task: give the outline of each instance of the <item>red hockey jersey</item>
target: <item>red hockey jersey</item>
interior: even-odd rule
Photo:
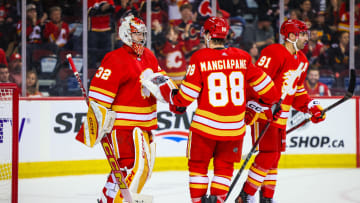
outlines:
[[[67,23],[65,22],[61,22],[61,28],[60,28],[55,24],[53,22],[49,22],[45,24],[44,33],[43,31],[44,37],[45,39],[49,41],[47,42],[55,43],[57,46],[62,47],[68,42],[70,35],[69,27]]]
[[[186,73],[187,67],[187,63],[184,50],[189,51],[191,51],[191,45],[189,48],[188,44],[184,43],[184,41],[180,41],[176,44],[174,44],[168,41],[166,41],[161,53],[165,55],[165,66],[163,66],[163,68],[169,77],[171,77],[177,85],[180,85]]]
[[[308,82],[309,81],[305,81],[304,86],[310,96],[331,96],[331,93],[327,85],[323,83],[319,82],[317,84],[313,89]]]
[[[280,97],[274,87],[274,84],[269,76],[252,64],[250,55],[244,51],[236,48],[229,48],[220,50],[216,49],[205,48],[196,52],[192,55],[185,79],[182,83],[178,94],[173,97],[174,104],[178,106],[187,106],[197,99],[198,107],[191,123],[190,130],[198,133],[215,140],[234,140],[242,138],[244,135],[246,127],[244,119],[246,103],[245,88],[247,83],[260,95],[264,102],[271,104],[277,101]]]
[[[279,44],[272,44],[263,49],[260,56],[255,65],[259,67],[271,77],[275,84],[276,88],[280,95],[288,88],[288,83],[290,78],[295,74],[301,62],[304,64],[300,75],[296,76],[296,79],[292,87],[287,94],[281,105],[282,111],[280,118],[271,124],[280,128],[285,129],[287,120],[289,116],[290,106],[294,107],[295,109],[304,112],[308,111],[307,104],[311,99],[308,94],[304,87],[304,83],[306,76],[308,65],[308,61],[306,57],[303,52],[299,51],[295,54],[291,54],[283,45]],[[259,119],[262,120],[266,120],[265,114],[260,114]]]
[[[89,26],[88,26],[90,31],[102,32],[111,30],[111,14],[104,14],[102,15],[90,16]],[[100,9],[98,8],[101,4],[106,3],[107,3],[113,6],[114,8],[114,1],[112,0],[88,0],[88,11],[91,9]]]
[[[141,57],[137,57],[130,47],[124,45],[123,47],[110,52],[106,55],[91,82],[89,90],[89,99],[94,100],[106,107],[111,109],[116,112],[116,120],[114,124],[114,129],[118,128],[125,129],[131,129],[137,126],[145,130],[157,129],[156,100],[145,87],[141,86],[141,80],[151,74],[158,72],[165,74],[165,72],[161,70],[155,57],[149,49],[145,48],[143,55]]]

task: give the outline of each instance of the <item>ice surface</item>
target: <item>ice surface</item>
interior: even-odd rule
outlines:
[[[360,203],[360,169],[279,169],[278,184],[275,195],[275,199],[280,203]],[[29,179],[20,179],[19,184],[19,203],[96,203],[96,199],[99,195],[106,179],[106,174],[101,175],[66,176],[62,177]],[[188,172],[184,171],[170,171],[168,172],[154,172],[151,180],[147,184],[143,190],[143,194],[150,194],[154,196],[154,203],[190,203],[188,184]],[[247,169],[241,177],[242,182],[246,179]]]

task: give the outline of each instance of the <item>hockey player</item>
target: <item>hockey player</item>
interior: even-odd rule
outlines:
[[[245,90],[246,84],[250,85],[259,96],[265,104],[254,103],[250,106],[259,111],[265,110],[271,116],[270,106],[278,100],[280,96],[269,76],[251,63],[251,56],[244,51],[236,48],[225,48],[224,44],[229,28],[228,24],[223,18],[215,17],[210,17],[204,24],[202,33],[207,47],[196,52],[192,55],[185,79],[184,79],[178,92],[174,91],[170,92],[167,84],[160,85],[159,91],[164,100],[170,102],[171,107],[177,106],[184,107],[190,105],[196,98],[198,106],[192,121],[189,134],[187,154],[190,180],[189,181],[190,195],[193,203],[224,202],[232,179],[234,162],[239,162],[241,158],[243,138],[246,128],[245,121],[245,111],[246,105]],[[208,171],[209,163],[213,157],[214,173],[210,186],[210,195],[206,196],[209,183]],[[148,87],[157,95],[155,88]]]
[[[290,109],[292,107],[299,111],[312,114],[312,122],[317,123],[323,121],[326,115],[322,111],[319,101],[311,99],[304,88],[304,83],[308,66],[308,61],[305,55],[300,51],[308,40],[308,30],[304,22],[297,20],[287,20],[282,24],[280,32],[286,42],[283,44],[273,44],[263,49],[260,56],[255,65],[259,67],[270,76],[275,83],[276,88],[281,95],[284,91],[288,90],[287,94],[281,105],[281,109],[278,120],[274,119],[259,144],[259,151],[249,171],[248,177],[241,191],[239,202],[242,203],[253,202],[253,195],[261,186],[260,197],[260,203],[272,203],[277,179],[277,170],[281,152],[285,150],[286,144],[286,124]],[[258,120],[251,126],[253,139],[256,139],[268,121],[267,116],[261,113]],[[290,90],[287,86],[291,77],[296,77],[295,83]],[[298,67],[302,67],[301,75],[292,75],[296,74]],[[252,94],[251,98],[258,98],[256,95]],[[250,94],[251,96],[251,89],[249,89]]]
[[[140,193],[145,183],[150,177],[155,157],[151,131],[157,128],[156,98],[150,94],[149,90],[142,86],[141,80],[155,73],[165,74],[158,65],[157,60],[151,51],[144,47],[146,34],[146,27],[143,21],[133,15],[126,17],[119,28],[119,35],[124,44],[124,46],[106,54],[91,83],[89,90],[89,96],[90,106],[84,126],[84,135],[78,139],[91,146],[100,141],[105,131],[110,133],[111,141],[115,154],[131,193]],[[123,196],[120,192],[119,188],[115,181],[113,174],[110,174],[102,191],[102,196],[99,202],[116,203],[123,202]],[[98,131],[93,132],[94,127],[98,126]]]

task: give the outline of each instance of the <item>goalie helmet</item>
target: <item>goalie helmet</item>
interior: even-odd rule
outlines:
[[[290,19],[286,21],[281,25],[280,32],[280,34],[283,35],[285,40],[287,40],[289,36],[290,33],[292,33],[296,35],[296,37],[298,37],[300,33],[304,32],[308,32],[308,30],[306,24],[302,21],[294,19]]]
[[[229,26],[227,22],[227,21],[220,17],[211,17],[207,19],[202,28],[202,35],[209,31],[211,38],[216,38],[225,39],[227,35],[229,30]]]
[[[118,33],[120,38],[124,43],[132,48],[136,54],[141,55],[142,55],[144,48],[145,43],[146,41],[146,37],[147,31],[145,23],[139,18],[135,17],[132,15],[125,17],[120,26],[119,29]],[[136,41],[132,39],[132,33],[140,33],[143,35],[143,39],[140,41]]]

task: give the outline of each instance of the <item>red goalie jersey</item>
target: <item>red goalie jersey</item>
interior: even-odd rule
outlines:
[[[290,113],[290,108],[291,106],[297,110],[304,112],[308,111],[307,105],[311,99],[308,94],[304,87],[304,83],[306,76],[308,65],[308,61],[305,55],[300,51],[292,55],[283,45],[279,44],[273,44],[263,49],[259,58],[255,65],[259,67],[271,77],[274,82],[276,87],[279,94],[283,93],[287,87],[289,79],[294,74],[296,74],[296,71],[301,63],[303,64],[302,70],[300,75],[296,76],[296,79],[292,87],[283,101],[281,105],[282,111],[280,118],[271,124],[280,128],[285,129],[286,127],[286,123]],[[260,114],[259,119],[262,120],[267,120],[265,114]]]
[[[89,99],[94,100],[104,106],[116,112],[116,120],[114,124],[114,129],[132,129],[137,126],[145,130],[157,129],[156,100],[145,87],[141,86],[141,79],[142,79],[156,72],[161,72],[165,74],[165,72],[161,70],[156,59],[149,49],[145,48],[142,57],[138,58],[128,45],[122,47],[109,53],[105,56],[92,81],[89,91]]]
[[[219,140],[232,140],[241,139],[244,135],[246,127],[244,119],[246,103],[245,89],[247,82],[251,86],[258,95],[260,95],[263,101],[270,104],[276,102],[280,97],[274,87],[274,84],[269,76],[251,63],[251,58],[249,54],[237,48],[217,49],[204,48],[196,52],[192,55],[185,79],[182,83],[178,94],[173,97],[173,104],[179,106],[187,106],[197,99],[198,107],[193,118],[191,125],[190,130],[201,134],[212,139]]]

